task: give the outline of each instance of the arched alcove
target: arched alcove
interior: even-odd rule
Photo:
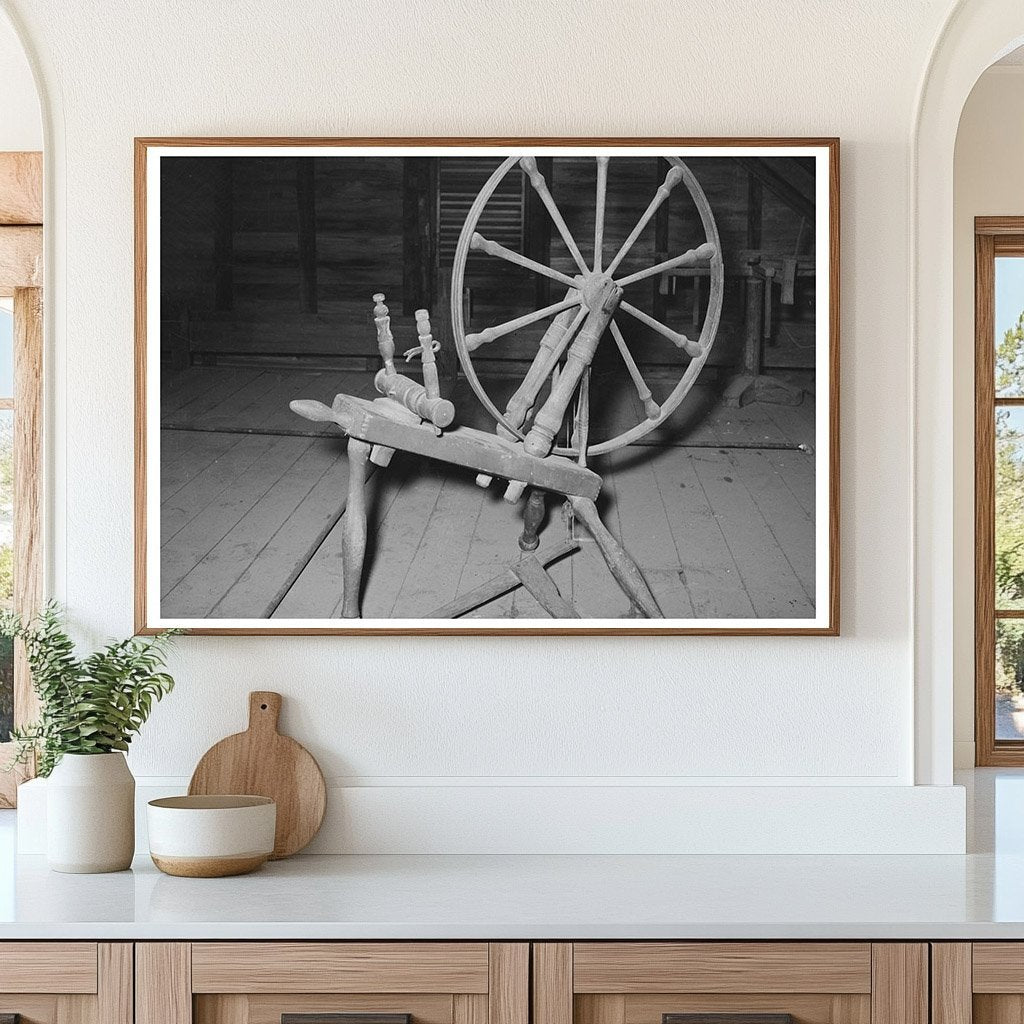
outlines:
[[[916,733],[916,781],[922,784],[948,784],[953,774],[954,606],[957,588],[965,583],[954,575],[955,509],[953,394],[955,338],[954,323],[954,151],[961,114],[978,77],[999,57],[1024,43],[1024,9],[1017,0],[963,0],[952,12],[940,34],[922,82],[911,142],[911,250],[913,261],[911,312],[915,391],[914,538],[914,585]]]

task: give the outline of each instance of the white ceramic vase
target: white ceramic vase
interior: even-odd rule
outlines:
[[[47,859],[49,867],[55,871],[71,873],[100,873],[124,870],[130,867],[134,852],[135,832],[134,814],[135,781],[121,752],[87,755],[65,754],[47,780]]]

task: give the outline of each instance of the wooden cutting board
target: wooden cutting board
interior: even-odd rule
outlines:
[[[277,807],[275,845],[271,860],[288,857],[304,848],[313,838],[321,826],[326,806],[326,789],[322,772],[312,755],[296,741],[278,733],[278,722],[282,704],[281,694],[258,690],[249,694],[249,724],[247,730],[227,737],[216,744],[201,758],[193,774],[188,791],[190,795],[237,794],[266,796],[275,800]]]

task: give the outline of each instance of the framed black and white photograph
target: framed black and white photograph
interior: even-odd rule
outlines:
[[[207,633],[778,633],[835,635],[838,631],[838,139],[136,139],[136,614],[140,633],[176,626]]]

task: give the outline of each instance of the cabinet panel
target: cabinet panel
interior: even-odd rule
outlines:
[[[575,943],[573,957],[574,990],[578,993],[735,992],[756,992],[869,993],[871,989],[871,945],[866,943]]]
[[[195,943],[192,947],[192,984],[194,993],[262,992],[295,993],[341,992],[488,993],[489,956],[487,943],[412,943]]]
[[[975,943],[973,947],[973,993],[1024,993],[1024,943],[991,942],[993,943]]]
[[[12,942],[0,944],[0,993],[23,993],[54,992],[70,994],[91,994],[97,992],[97,944],[86,942]]]

